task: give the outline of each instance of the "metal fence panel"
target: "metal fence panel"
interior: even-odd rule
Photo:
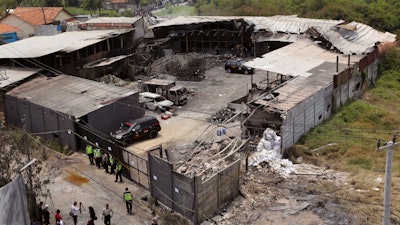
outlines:
[[[172,194],[172,165],[156,156],[152,155],[149,150],[148,156],[150,167],[150,184],[151,182],[150,188],[152,196],[156,199],[161,202],[169,208],[173,209],[173,199],[171,198]]]

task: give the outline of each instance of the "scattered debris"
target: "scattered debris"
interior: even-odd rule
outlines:
[[[231,118],[235,115],[235,110],[230,108],[225,108],[220,110],[208,119],[209,122],[214,123],[221,123],[225,122]]]
[[[270,167],[272,171],[277,173],[284,177],[286,177],[295,171],[295,167],[294,167],[292,162],[287,159],[282,159],[282,155],[280,153],[281,136],[276,135],[275,131],[269,128],[267,128],[263,133],[262,138],[257,146],[257,152],[253,154],[250,158],[249,164],[255,167],[262,165],[266,163],[268,167]]]

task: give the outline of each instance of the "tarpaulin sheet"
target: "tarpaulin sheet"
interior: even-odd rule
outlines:
[[[21,176],[15,180],[0,188],[0,225],[30,225],[29,213],[26,194],[25,185]]]

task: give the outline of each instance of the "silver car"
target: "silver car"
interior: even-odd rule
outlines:
[[[150,92],[141,92],[143,93],[139,93],[139,102],[142,107],[148,109],[153,110],[157,112],[164,112],[170,110],[174,104],[172,101],[166,99],[162,96],[158,94]]]

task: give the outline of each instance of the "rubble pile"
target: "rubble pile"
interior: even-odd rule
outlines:
[[[176,75],[177,80],[194,81],[200,81],[205,79],[205,70],[209,68],[212,63],[215,62],[215,56],[211,55],[209,56],[196,53],[191,53],[187,54],[180,54],[166,55],[165,57],[159,58],[156,60],[148,67],[146,72],[148,76],[153,76],[157,74],[163,73],[174,74]]]
[[[179,173],[192,177],[195,175],[202,175],[202,179],[205,180],[217,172],[225,168],[237,159],[236,152],[239,145],[239,139],[232,139],[226,138],[220,142],[208,143],[200,143],[194,148],[190,151],[186,151],[181,148],[176,148],[171,151],[172,155],[170,160],[174,161],[174,169]]]
[[[279,174],[284,177],[286,177],[295,171],[295,167],[293,166],[292,162],[286,159],[282,159],[282,155],[280,153],[280,149],[281,137],[277,135],[273,129],[267,128],[263,133],[262,138],[257,146],[257,151],[251,156],[249,160],[249,164],[255,167],[265,164],[274,172]]]
[[[220,110],[208,119],[209,122],[214,123],[222,123],[230,119],[231,118],[235,115],[235,110],[230,108],[225,108]]]
[[[129,82],[126,81],[121,79],[116,76],[112,74],[109,74],[104,76],[100,78],[99,77],[99,82],[105,83],[107,84],[111,84],[117,86],[124,86],[128,84]]]

